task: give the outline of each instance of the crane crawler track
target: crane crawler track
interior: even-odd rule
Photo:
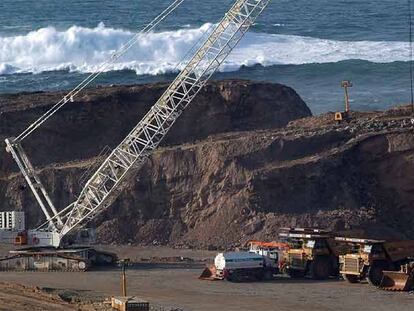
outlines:
[[[11,251],[9,256],[0,259],[0,271],[5,272],[9,271],[20,272],[82,272],[87,271],[96,266],[113,265],[117,262],[117,256],[111,253],[99,251],[93,248],[85,247],[81,247],[77,248],[63,248],[59,249],[49,248],[29,248]]]

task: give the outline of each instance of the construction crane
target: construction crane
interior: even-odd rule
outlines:
[[[75,201],[58,212],[35,170],[21,146],[21,141],[51,116],[47,114],[32,125],[18,137],[6,139],[6,147],[15,160],[46,217],[46,222],[37,228],[27,232],[27,244],[46,247],[60,248],[55,251],[51,250],[42,253],[39,248],[14,252],[10,258],[0,260],[0,268],[16,266],[17,258],[20,265],[22,258],[27,258],[27,265],[30,265],[29,259],[34,257],[50,259],[58,254],[58,258],[72,258],[73,262],[65,262],[59,265],[66,267],[77,267],[81,270],[87,269],[90,264],[89,258],[99,257],[97,252],[89,248],[82,249],[61,248],[63,239],[70,233],[83,226],[109,207],[115,200],[167,134],[169,130],[207,82],[220,66],[267,6],[271,0],[237,0],[194,54],[179,74],[150,110],[125,138],[109,155],[86,183],[80,194]],[[110,256],[103,255],[104,260],[111,260]],[[70,96],[65,98],[64,102],[70,101]]]

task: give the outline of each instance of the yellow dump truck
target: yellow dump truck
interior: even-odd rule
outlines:
[[[351,283],[356,283],[366,279],[372,285],[379,286],[383,278],[383,271],[399,271],[401,267],[410,262],[410,258],[414,258],[414,241],[389,241],[351,238],[337,237],[337,241],[351,245],[352,250],[346,254],[339,256],[340,268],[340,272],[344,279]]]
[[[281,264],[281,270],[294,278],[309,276],[314,279],[326,279],[332,276],[339,276],[338,256],[340,251],[339,244],[335,240],[335,238],[331,232],[325,230],[309,228],[282,228],[279,233],[280,239],[289,244],[289,249],[285,251]]]

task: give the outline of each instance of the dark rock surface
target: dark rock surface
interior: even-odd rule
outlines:
[[[106,146],[113,148],[126,136],[161,95],[168,85],[162,84],[153,85],[125,86],[92,89],[85,92],[73,103],[69,103],[24,142],[23,146],[36,164],[41,166],[56,162],[64,162],[94,157]],[[215,83],[209,83],[200,93],[189,109],[187,109],[168,134],[163,145],[174,145],[201,140],[211,135],[232,131],[242,131],[286,126],[289,121],[310,115],[310,111],[306,105],[292,89],[285,86],[265,83],[253,83],[245,81],[224,81]],[[57,93],[35,93],[0,96],[0,140],[4,142],[4,138],[18,135],[64,96],[63,92]],[[8,164],[4,148],[0,148],[0,176],[16,166]]]

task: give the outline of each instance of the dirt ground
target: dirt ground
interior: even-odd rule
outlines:
[[[107,247],[106,249],[117,251],[122,259],[127,257],[141,262],[129,268],[127,272],[128,282],[128,295],[135,295],[152,303],[156,310],[236,310],[299,310],[333,310],[338,311],[345,310],[406,311],[414,309],[414,293],[396,293],[379,291],[366,284],[351,284],[337,280],[322,281],[302,280],[293,280],[283,277],[267,282],[239,283],[231,283],[223,281],[201,281],[197,278],[203,267],[205,260],[213,258],[215,252],[171,249],[155,247],[148,248],[134,247]],[[17,273],[1,272],[0,295],[0,310],[105,310],[104,305],[99,303],[112,295],[120,295],[120,273],[118,269],[110,269],[80,273],[36,272]],[[21,284],[25,287],[9,284]],[[162,259],[169,256],[168,260]]]

